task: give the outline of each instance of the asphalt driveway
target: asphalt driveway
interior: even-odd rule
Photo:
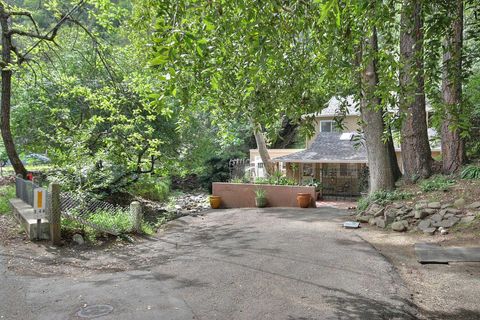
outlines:
[[[131,271],[75,277],[25,277],[6,273],[0,261],[0,319],[79,319],[109,313],[96,319],[277,319],[293,320],[314,319],[415,319],[416,311],[410,305],[408,292],[391,264],[351,230],[344,230],[340,225],[345,211],[332,208],[306,209],[269,209],[239,209],[211,211],[200,217],[185,217],[170,223],[167,229],[155,240],[149,240],[114,254],[130,263]],[[103,305],[103,307],[88,309],[92,305]]]

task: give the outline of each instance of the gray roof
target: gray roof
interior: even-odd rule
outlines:
[[[365,147],[357,141],[347,140],[341,140],[342,133],[332,132],[320,132],[315,139],[309,148],[302,151],[279,157],[272,159],[273,162],[295,162],[318,163],[367,163],[367,153]]]
[[[346,113],[346,115],[360,115],[358,107],[358,101],[355,100],[353,94],[345,97],[334,96],[330,98],[330,99],[326,105],[321,111],[314,114],[308,114],[317,117],[323,117],[342,116],[341,107],[344,106],[344,110]],[[433,111],[432,107],[428,99],[426,99],[426,108],[427,112]],[[389,107],[390,112],[398,112],[397,107]]]

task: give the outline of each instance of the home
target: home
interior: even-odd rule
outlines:
[[[321,193],[323,197],[355,197],[368,190],[368,161],[366,149],[362,141],[362,137],[359,132],[360,126],[359,122],[360,116],[357,105],[352,96],[344,98],[332,97],[329,101],[327,107],[320,112],[312,115],[315,119],[316,130],[314,136],[306,141],[306,148],[302,150],[294,149],[279,149],[271,150],[270,155],[278,170],[282,171],[287,177],[293,178],[301,184],[307,184],[317,180],[321,185]],[[263,166],[257,149],[251,149],[250,154],[251,165],[255,168],[256,176],[264,176]],[[438,157],[441,153],[439,142],[435,142],[436,134],[435,130],[429,128],[428,132],[431,140],[432,157]],[[399,166],[402,171],[401,149],[397,143],[395,149]],[[335,119],[341,116],[343,120],[341,129]],[[428,104],[427,109],[427,115],[432,111]]]

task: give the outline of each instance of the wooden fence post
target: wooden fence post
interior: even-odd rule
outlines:
[[[61,245],[61,218],[60,195],[60,185],[57,183],[51,183],[48,189],[48,193],[50,196],[51,205],[50,203],[50,215],[49,219],[50,225],[50,235],[51,241],[53,245]]]
[[[130,204],[130,213],[132,217],[134,223],[133,224],[133,231],[137,233],[141,233],[142,231],[142,227],[141,229],[143,218],[143,213],[141,205],[138,201],[135,201]]]

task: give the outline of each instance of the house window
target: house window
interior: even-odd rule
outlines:
[[[336,125],[335,121],[329,120],[325,121],[320,121],[320,132],[338,132],[340,131]]]

